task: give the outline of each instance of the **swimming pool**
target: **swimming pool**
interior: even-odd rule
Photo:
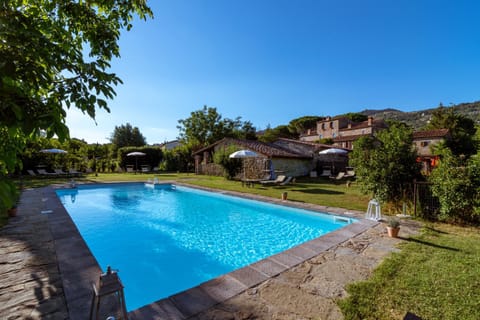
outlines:
[[[81,186],[77,189],[56,190],[58,196],[72,218],[101,267],[105,270],[108,264],[119,270],[125,289],[127,308],[132,310],[252,263],[342,227],[350,222],[330,215],[239,198],[178,186],[158,185],[153,188],[140,184],[123,184],[97,187]]]

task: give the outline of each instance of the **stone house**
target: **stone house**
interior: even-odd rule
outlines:
[[[259,157],[243,159],[245,179],[267,179],[274,175],[282,174],[295,177],[308,175],[315,167],[314,154],[317,151],[322,149],[322,145],[307,144],[294,140],[284,139],[280,139],[274,143],[266,143],[258,141],[229,138],[225,138],[193,153],[195,161],[195,174],[223,175],[223,168],[213,162],[213,157],[214,153],[233,144],[238,150],[245,149],[256,152]]]
[[[374,135],[375,132],[387,128],[386,123],[381,119],[375,119],[372,117],[368,117],[367,121],[359,122],[354,122],[346,117],[326,117],[325,119],[318,121],[315,129],[311,129],[300,136],[300,140],[308,142],[318,141],[320,139],[332,139],[335,147],[343,148],[352,150],[353,146],[353,142],[363,136],[369,136]]]
[[[341,171],[345,171],[348,164],[348,156],[343,154],[319,154],[320,151],[332,148],[331,145],[315,143],[312,142],[295,140],[283,138],[279,138],[272,144],[278,145],[286,149],[312,156],[312,171],[316,171],[318,175],[327,170],[333,174],[335,174]]]
[[[413,142],[418,154],[417,162],[422,163],[422,172],[428,174],[437,164],[439,159],[438,155],[434,154],[433,149],[434,146],[450,138],[450,133],[448,129],[437,129],[431,130],[417,131],[413,133]]]

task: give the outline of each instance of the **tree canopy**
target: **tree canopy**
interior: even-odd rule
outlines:
[[[6,178],[19,164],[17,154],[12,148],[22,148],[27,138],[37,135],[42,131],[49,137],[57,136],[61,141],[69,137],[69,132],[65,122],[67,108],[76,107],[94,119],[96,109],[101,108],[109,111],[106,101],[115,95],[114,86],[122,82],[117,75],[108,71],[112,58],[120,56],[118,41],[122,29],[131,30],[131,22],[135,16],[145,19],[153,15],[145,0],[78,1],[72,0],[2,0],[0,4],[0,130],[2,135],[9,135],[0,141],[0,149],[8,151],[0,154],[0,207],[9,204],[7,193],[10,188]]]
[[[416,161],[417,154],[413,145],[413,136],[411,128],[399,123],[392,123],[388,129],[378,132],[377,137],[362,137],[354,143],[353,151],[350,158],[350,164],[354,166],[358,182],[363,191],[371,194],[383,202],[389,201],[394,202],[401,200],[414,178],[418,176],[420,172],[420,168]]]
[[[446,146],[452,151],[453,155],[460,155],[462,154],[468,157],[476,152],[476,146],[475,137],[476,131],[475,122],[471,119],[463,115],[456,113],[454,107],[445,107],[441,106],[432,112],[432,116],[426,128],[427,129],[449,129],[452,138],[446,142]]]
[[[294,132],[293,134],[288,125],[280,125],[274,128],[267,128],[264,132],[259,138],[260,141],[267,142],[267,143],[272,142],[278,139],[279,138],[284,138],[295,139],[299,136],[295,133]]]
[[[255,129],[250,121],[242,122],[240,116],[235,119],[224,118],[218,113],[216,108],[204,106],[201,110],[191,112],[190,117],[178,121],[179,125],[177,127],[180,132],[179,138],[186,144],[191,145],[194,149],[203,147],[213,143],[223,138],[228,137],[251,139],[255,138]]]
[[[106,100],[114,97],[115,93],[113,87],[122,82],[116,74],[108,72],[111,59],[120,55],[118,42],[121,29],[130,29],[132,20],[135,14],[144,19],[153,14],[144,0],[80,1],[66,0],[5,0],[0,3],[0,73],[1,77],[0,94],[0,126],[19,127],[27,136],[44,129],[49,137],[56,135],[61,139],[68,137],[68,129],[65,124],[65,107],[75,106],[94,119],[96,107],[109,111]]]
[[[297,118],[290,121],[288,125],[289,130],[292,134],[297,136],[309,129],[314,128],[316,128],[317,122],[321,120],[322,118],[323,117],[315,116],[302,116],[304,117]]]
[[[351,112],[343,115],[342,116],[347,118],[354,122],[362,122],[368,120],[368,116],[365,115],[361,113],[355,113]]]
[[[146,139],[141,133],[138,127],[133,127],[129,122],[125,125],[115,126],[115,128],[110,139],[111,143],[115,145],[117,149],[118,148],[134,146],[138,147],[146,145]]]

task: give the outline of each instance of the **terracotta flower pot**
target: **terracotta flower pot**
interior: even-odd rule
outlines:
[[[398,234],[400,229],[398,226],[397,228],[389,227],[387,225],[387,228],[388,236],[393,238],[397,238],[398,236]]]
[[[287,192],[283,192],[281,196],[282,201],[283,200],[287,200],[288,193]]]

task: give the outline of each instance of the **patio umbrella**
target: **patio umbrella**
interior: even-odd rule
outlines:
[[[239,150],[229,155],[229,158],[249,158],[258,157],[259,155],[255,152],[248,150]]]
[[[67,153],[67,151],[60,149],[52,148],[50,149],[44,149],[40,150],[40,152],[45,153],[63,154]]]
[[[250,150],[245,150],[240,150],[233,153],[229,155],[229,158],[243,159],[248,158],[252,158],[259,157],[259,154]],[[245,172],[245,165],[242,160],[242,168],[243,174],[243,178],[244,180],[246,175]]]
[[[328,148],[330,149],[326,149],[319,152],[319,155],[344,155],[348,154],[348,151],[344,149],[334,148]],[[334,160],[332,158],[331,170],[332,174],[335,170]]]
[[[137,172],[138,170],[138,157],[141,156],[145,156],[146,154],[142,152],[132,152],[127,154],[128,157],[134,156],[135,158],[136,164],[135,168]]]
[[[347,154],[348,152],[348,151],[344,149],[334,148],[328,148],[330,149],[326,149],[319,152],[319,154]]]

